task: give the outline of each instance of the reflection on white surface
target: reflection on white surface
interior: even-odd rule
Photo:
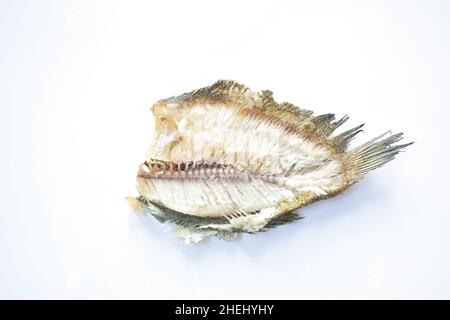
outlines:
[[[227,6],[213,1],[184,2],[110,1],[1,1],[0,8],[0,133],[2,156],[0,160],[0,298],[424,298],[450,298],[449,213],[449,138],[450,96],[450,3],[442,1],[292,1],[227,2]],[[405,140],[417,142],[385,167],[378,170],[340,196],[301,209],[303,220],[263,234],[243,236],[237,243],[213,239],[196,246],[188,246],[163,230],[153,218],[132,214],[123,197],[136,194],[134,180],[138,164],[143,160],[152,130],[149,106],[156,100],[210,84],[220,78],[238,80],[255,90],[272,89],[277,100],[287,100],[320,113],[350,114],[349,126],[365,122],[367,126],[354,145],[361,143],[388,129],[405,132]]]

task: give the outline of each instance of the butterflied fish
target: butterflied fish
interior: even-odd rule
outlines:
[[[297,220],[299,216],[294,210],[319,200],[339,194],[358,181],[369,171],[379,167],[392,160],[400,150],[410,144],[394,144],[402,139],[402,134],[385,133],[349,151],[348,144],[361,131],[361,125],[334,135],[335,130],[348,120],[347,115],[336,121],[334,114],[314,115],[312,111],[301,109],[287,102],[279,103],[274,101],[272,92],[267,90],[257,93],[236,82],[220,80],[211,86],[156,102],[151,108],[155,123],[155,133],[145,161],[139,167],[137,177],[137,188],[140,195],[132,203],[154,216],[157,220],[174,225],[174,232],[189,242],[197,242],[208,236],[215,235],[225,239],[234,239],[239,232],[254,233]]]

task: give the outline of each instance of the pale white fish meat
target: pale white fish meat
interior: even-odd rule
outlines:
[[[359,180],[369,171],[379,167],[392,160],[400,150],[410,144],[394,144],[402,139],[402,134],[385,133],[360,146],[348,151],[348,146],[353,137],[361,131],[361,125],[334,135],[336,129],[349,119],[347,115],[336,121],[334,114],[314,115],[312,111],[301,109],[287,102],[275,103],[271,91],[265,90],[257,94],[237,82],[220,80],[211,86],[156,102],[151,108],[155,123],[155,133],[145,161],[138,167],[137,186],[140,196],[131,201],[163,222],[175,225],[174,232],[189,242],[197,242],[208,236],[215,235],[225,239],[234,239],[239,232],[253,233],[296,220],[300,217],[294,210],[318,200],[337,195]]]

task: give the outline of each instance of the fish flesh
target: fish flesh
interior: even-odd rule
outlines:
[[[338,195],[362,178],[366,173],[392,160],[400,150],[411,144],[395,144],[402,139],[402,133],[394,134],[387,132],[349,151],[349,142],[362,130],[362,124],[335,135],[334,131],[348,120],[348,115],[336,120],[334,114],[314,115],[312,111],[300,108],[288,102],[276,103],[270,90],[255,93],[245,86],[234,81],[220,80],[210,86],[158,101],[151,108],[154,118],[155,132],[145,160],[138,168],[137,179],[138,197],[128,199],[134,206],[151,214],[159,221],[173,226],[173,232],[188,242],[196,242],[213,235],[230,240],[235,239],[239,233],[257,233],[301,218],[295,210],[316,201]]]

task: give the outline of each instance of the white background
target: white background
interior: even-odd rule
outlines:
[[[450,1],[216,1],[0,1],[0,298],[429,298],[450,298],[450,207],[449,203],[450,37]],[[245,236],[235,243],[213,239],[196,246],[188,246],[165,231],[153,218],[132,214],[123,197],[136,194],[135,177],[138,164],[143,161],[152,133],[152,119],[149,108],[154,101],[214,83],[219,78],[238,80],[255,90],[272,89],[278,101],[286,100],[321,113],[350,114],[347,128],[365,122],[365,132],[353,144],[359,144],[386,130],[405,131],[405,141],[417,141],[393,162],[378,170],[340,196],[301,209],[304,220],[263,234]]]

